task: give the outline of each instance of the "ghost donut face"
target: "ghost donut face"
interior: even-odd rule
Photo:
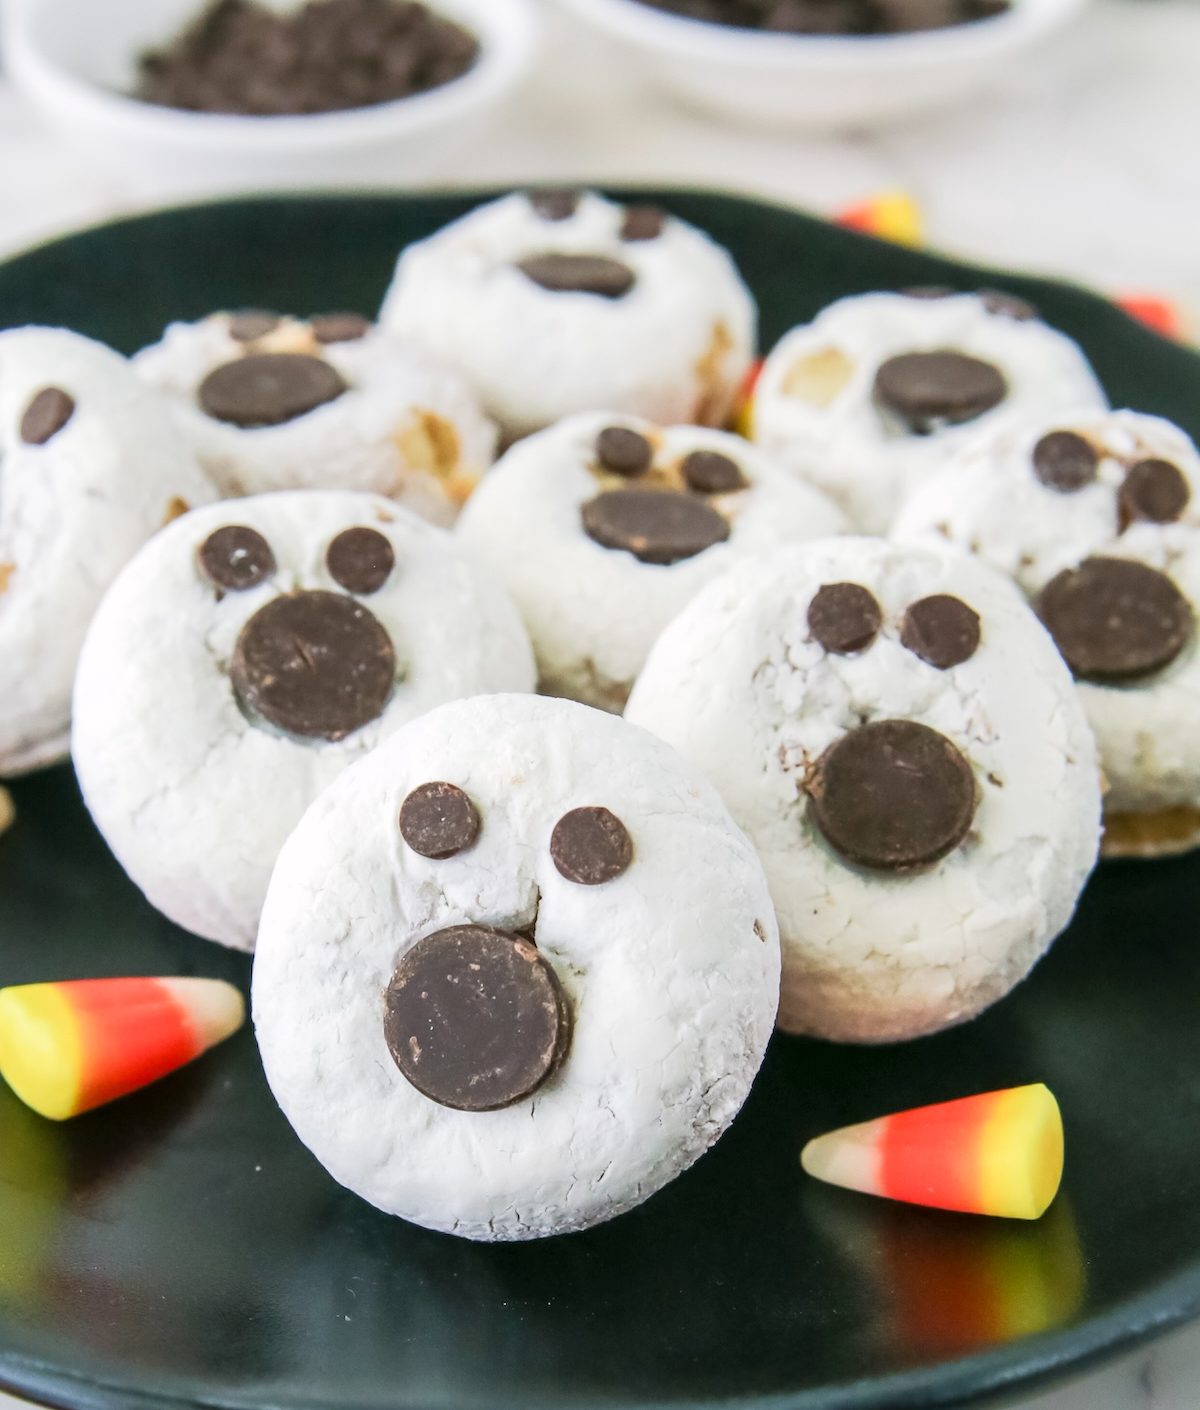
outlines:
[[[778,954],[766,885],[752,851],[708,785],[656,741],[610,717],[561,700],[503,696],[458,702],[416,720],[362,767],[347,772],[306,817],[281,854],[264,913],[254,978],[255,1023],[269,1082],[300,1137],[338,1180],[381,1208],[415,1222],[475,1239],[522,1239],[587,1227],[639,1203],[685,1168],[719,1135],[742,1104],[765,1048],[777,1006]]]
[[[461,378],[427,354],[381,333],[366,319],[351,313],[326,314],[303,320],[257,310],[214,314],[194,324],[172,323],[159,343],[140,352],[134,363],[143,377],[169,395],[181,425],[222,492],[232,496],[295,488],[368,490],[385,494],[435,522],[450,523],[495,453],[495,432]]]
[[[754,393],[754,438],[840,502],[856,526],[870,533],[884,533],[905,501],[924,480],[955,459],[973,438],[1013,420],[1104,406],[1104,396],[1079,348],[1039,320],[1031,306],[1013,297],[989,291],[961,296],[938,290],[914,290],[904,294],[872,294],[843,299],[785,337],[768,358]]]
[[[484,206],[402,253],[380,316],[384,326],[433,348],[466,376],[492,414],[514,438],[597,406],[661,420],[721,425],[753,353],[756,316],[753,303],[729,256],[703,233],[653,206],[620,206],[588,192],[545,191],[512,195]]]
[[[781,1026],[837,1039],[872,1041],[910,1037],[962,1021],[1009,992],[1068,920],[1098,848],[1099,782],[1094,746],[1064,665],[1037,620],[1003,578],[961,556],[898,548],[875,540],[841,540],[801,546],[711,586],[662,634],[631,697],[627,717],[663,737],[706,770],[761,853],[779,916],[785,955]]]
[[[845,522],[830,500],[796,480],[738,437],[696,427],[662,427],[631,417],[592,413],[568,419],[515,445],[482,484],[458,523],[457,533],[470,552],[507,586],[533,638],[543,690],[619,711],[658,632],[707,582],[738,561],[757,557],[785,543],[841,532]]]
[[[528,642],[510,604],[458,557],[445,535],[375,495],[305,492],[261,497],[212,507],[165,532],[131,565],[104,601],[88,636],[77,682],[74,756],[89,809],[124,867],[158,907],[184,927],[225,943],[251,948],[270,869],[286,835],[320,788],[407,720],[442,701],[478,691],[532,688],[533,671]]]
[[[0,651],[8,665],[0,708],[0,776],[51,762],[65,755],[74,665],[91,615],[109,582],[139,547],[167,521],[212,498],[213,492],[159,399],[141,385],[123,358],[99,344],[64,330],[25,328],[0,334]]]

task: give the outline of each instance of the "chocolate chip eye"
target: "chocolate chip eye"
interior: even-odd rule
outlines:
[[[876,599],[867,589],[856,583],[842,582],[822,586],[811,601],[807,616],[808,627],[814,639],[827,651],[837,654],[851,654],[864,650],[874,641],[882,624],[882,611]]]
[[[559,222],[570,218],[575,214],[582,195],[577,189],[565,188],[547,188],[527,193],[527,198],[532,208],[542,219],[552,222]]]
[[[747,484],[744,474],[736,462],[724,454],[708,450],[698,450],[690,453],[684,460],[681,467],[683,476],[689,488],[698,493],[715,495],[734,492],[745,488]]]
[[[366,527],[353,527],[338,534],[329,546],[326,556],[326,564],[332,578],[348,592],[366,596],[378,591],[387,581],[395,565],[395,554],[391,542],[379,531]]]
[[[30,445],[43,445],[61,430],[71,418],[75,409],[74,399],[62,389],[55,387],[46,387],[37,392],[25,410],[20,425],[21,440]]]
[[[982,639],[979,614],[958,598],[944,593],[926,597],[911,605],[906,612],[901,633],[902,644],[924,661],[938,669],[945,670],[963,663],[975,653]]]
[[[245,309],[231,315],[228,324],[228,333],[235,341],[249,343],[268,335],[278,326],[282,319],[276,314],[267,310]]]
[[[653,240],[661,235],[667,219],[665,211],[654,205],[629,206],[625,214],[620,233],[623,241],[634,242]]]
[[[1133,521],[1142,520],[1160,524],[1174,522],[1181,517],[1190,499],[1191,493],[1187,480],[1175,464],[1160,458],[1140,460],[1131,467],[1119,493],[1118,510],[1119,527],[1123,532]]]
[[[322,344],[330,344],[362,340],[371,330],[372,324],[368,319],[358,314],[345,312],[333,312],[314,316],[310,319],[309,326],[314,337]]]
[[[609,810],[601,806],[584,806],[566,813],[555,825],[550,839],[550,854],[559,873],[567,880],[582,885],[599,885],[621,875],[629,866],[633,856],[632,841],[623,823]]]
[[[400,808],[399,825],[402,838],[409,847],[420,855],[431,859],[444,860],[466,850],[476,841],[481,825],[479,813],[466,793],[454,784],[438,781],[421,785],[408,794]]]
[[[612,473],[630,477],[641,475],[649,468],[653,457],[653,447],[646,438],[631,428],[620,426],[609,426],[600,431],[595,441],[595,453],[602,467]]]
[[[993,289],[980,289],[977,294],[986,309],[991,314],[1010,318],[1017,321],[1029,321],[1039,319],[1040,313],[1036,306],[1027,300],[1007,292]]]
[[[1085,438],[1074,432],[1066,430],[1055,430],[1041,437],[1034,447],[1031,456],[1034,473],[1038,480],[1049,488],[1066,494],[1077,491],[1095,480],[1099,461],[1096,450]]]
[[[275,557],[266,539],[254,529],[230,524],[215,531],[205,541],[199,551],[200,566],[206,577],[221,590],[242,591],[255,587],[274,572],[276,567]]]

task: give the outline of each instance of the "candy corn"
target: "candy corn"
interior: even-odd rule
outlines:
[[[901,191],[887,191],[843,211],[835,219],[843,227],[909,246],[920,246],[923,236],[923,225],[920,211],[915,202],[908,194]]]
[[[1130,293],[1116,297],[1116,304],[1132,317],[1140,321],[1162,336],[1177,340],[1184,340],[1186,332],[1182,315],[1178,306],[1168,299],[1155,295]]]
[[[238,1030],[245,1018],[244,1000],[236,988],[221,980],[192,978],[133,978],[83,980],[0,988],[0,1072],[19,1098],[45,1117],[62,1120],[121,1097],[177,1069]]]
[[[800,1157],[804,1170],[815,1178],[851,1189],[930,1207],[1024,1219],[1038,1219],[1051,1203],[1060,1185],[1064,1155],[1063,1129],[1057,1101],[1043,1084],[1035,1084],[909,1110],[828,1133],[808,1142]]]

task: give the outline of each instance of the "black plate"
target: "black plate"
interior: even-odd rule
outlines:
[[[960,1405],[1031,1385],[1200,1311],[1200,1057],[1196,1054],[1200,859],[1106,866],[1091,884],[1076,922],[1021,990],[968,1028],[890,1050],[849,1049],[777,1037],[747,1109],[712,1155],[641,1209],[591,1233],[520,1247],[476,1247],[387,1219],[336,1186],[299,1145],[268,1097],[249,1032],[157,1088],[61,1128],[40,1120],[0,1090],[0,1384],[75,1410],[161,1406],[565,1410],[721,1403],[800,1410]],[[171,212],[87,232],[0,267],[0,322],[63,322],[132,352],[169,320],[237,304],[310,310],[376,307],[397,249],[469,208],[472,196],[260,200]],[[985,274],[738,199],[680,192],[657,197],[730,247],[760,299],[766,343],[840,293],[921,283],[1001,284],[1027,296],[1086,347],[1115,401],[1166,414],[1200,433],[1200,362],[1089,295],[1065,287]],[[896,1207],[820,1186],[801,1175],[796,1156],[807,1135],[882,1111],[1035,1080],[1048,1081],[1064,1106],[1069,1158],[1064,1190],[1044,1221],[1030,1227]],[[247,979],[248,962],[183,934],[151,911],[112,861],[84,815],[69,772],[61,768],[15,786],[19,822],[0,842],[0,983],[127,973],[197,973]]]

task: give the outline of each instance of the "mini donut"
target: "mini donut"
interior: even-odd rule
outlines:
[[[218,312],[194,323],[171,323],[160,341],[134,357],[137,372],[170,397],[182,427],[211,477],[226,497],[293,489],[346,489],[383,493],[435,523],[449,524],[494,456],[497,432],[460,376],[428,353],[375,329],[368,320],[353,314],[326,314],[303,320],[260,311]]]
[[[459,556],[447,535],[382,497],[351,492],[293,491],[212,505],[168,527],[129,564],[101,603],[84,646],[76,685],[73,754],[86,804],[120,863],[158,909],[189,931],[237,948],[251,949],[270,872],[282,843],[313,798],[344,769],[409,720],[444,701],[481,692],[533,688],[533,658],[519,618],[503,593]]]
[[[619,712],[657,634],[702,586],[733,565],[790,541],[839,533],[845,526],[839,510],[817,490],[800,483],[739,437],[692,426],[662,428],[630,416],[590,413],[574,417],[514,445],[482,483],[457,525],[459,541],[508,589],[531,635],[544,691]]]
[[[767,358],[753,398],[753,439],[837,500],[862,532],[885,533],[905,498],[929,475],[953,460],[973,438],[1010,420],[1106,406],[1106,398],[1081,350],[1072,340],[1040,321],[1030,306],[1001,293],[943,294],[938,290],[907,293],[874,293],[845,298],[824,309],[813,322],[790,331]]]
[[[66,330],[30,327],[0,332],[0,656],[5,664],[0,703],[0,778],[58,761],[67,754],[72,683],[77,659],[92,612],[118,571],[165,522],[212,498],[214,493],[161,399],[138,380],[125,359],[101,344]]]
[[[664,745],[614,717],[562,700],[500,695],[452,703],[415,720],[334,783],[312,806],[281,852],[263,914],[252,984],[255,1026],[267,1080],[297,1134],[335,1179],[377,1207],[418,1224],[478,1241],[522,1240],[587,1228],[641,1203],[696,1160],[725,1131],[746,1098],[771,1033],[778,999],[779,943],[762,867],[710,785]]]
[[[401,254],[380,315],[382,326],[429,347],[462,372],[511,439],[579,412],[605,408],[663,421],[723,425],[754,352],[757,311],[729,255],[701,231],[651,206],[622,206],[591,193],[543,191],[509,196],[481,207]]]
[[[967,1020],[1012,990],[1066,924],[1098,854],[1101,783],[1093,738],[1068,672],[1046,632],[1007,579],[965,555],[849,538],[801,545],[730,573],[701,593],[660,636],[632,693],[626,717],[657,734],[705,770],[760,853],[776,905],[784,956],[780,1025],[785,1029],[845,1041],[874,1042],[910,1038]]]

